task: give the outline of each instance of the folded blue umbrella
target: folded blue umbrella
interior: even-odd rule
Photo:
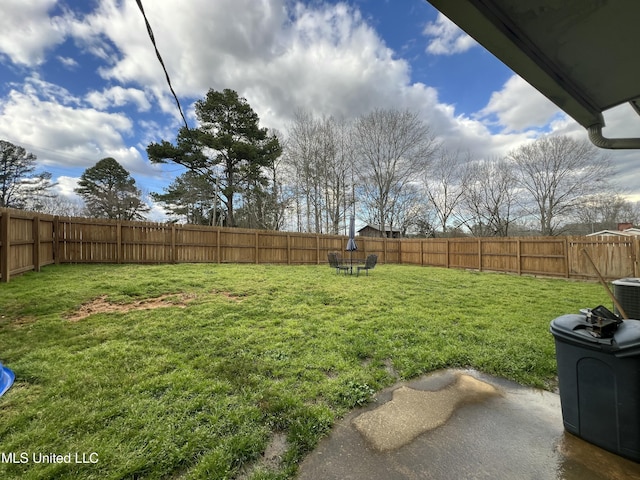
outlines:
[[[14,381],[15,375],[13,371],[6,367],[0,362],[0,397],[10,388]]]

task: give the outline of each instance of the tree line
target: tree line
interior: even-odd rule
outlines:
[[[505,236],[533,232],[543,235],[561,235],[571,223],[610,228],[618,222],[637,222],[637,206],[625,200],[611,180],[614,170],[608,157],[590,143],[565,136],[543,136],[498,158],[475,158],[472,153],[443,143],[419,115],[409,110],[377,109],[350,121],[315,115],[302,109],[296,112],[285,134],[260,127],[259,118],[247,101],[232,90],[211,91],[194,105],[199,125],[195,128],[181,127],[173,142],[164,139],[148,146],[147,153],[151,163],[180,165],[184,171],[162,192],[152,192],[149,197],[164,208],[170,217],[185,223],[336,234],[345,233],[350,215],[377,227],[381,232],[399,230],[404,235],[430,236],[443,235]],[[150,209],[129,173],[114,158],[105,158],[83,172],[75,191],[84,200],[84,215],[101,218],[142,219]],[[21,148],[0,140],[0,206],[44,211],[52,184],[48,172],[35,173],[35,157]]]
[[[566,136],[545,136],[513,150],[501,158],[474,158],[471,153],[440,142],[415,112],[392,110],[374,110],[348,123],[330,118],[318,118],[304,112],[297,113],[287,137],[285,164],[293,193],[293,204],[297,230],[336,233],[349,215],[354,213],[363,221],[374,224],[382,231],[400,230],[403,235],[433,236],[444,235],[505,236],[527,232],[543,235],[559,235],[574,223],[610,228],[618,222],[636,222],[638,215],[637,206],[625,200],[612,181],[614,170],[608,157],[587,141],[578,141]]]

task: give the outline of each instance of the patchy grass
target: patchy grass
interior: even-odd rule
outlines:
[[[28,454],[28,463],[0,462],[0,478],[155,478],[271,480],[293,478],[300,460],[346,411],[369,401],[374,392],[392,383],[446,367],[470,367],[536,387],[553,388],[556,371],[554,346],[548,323],[557,316],[610,302],[601,286],[592,283],[397,265],[380,265],[368,276],[340,276],[327,266],[205,265],[66,265],[46,267],[41,273],[28,273],[0,286],[0,360],[16,372],[16,384],[0,400],[0,453]],[[79,455],[98,463],[34,463],[33,454]],[[95,301],[103,302],[86,316],[77,316]]]

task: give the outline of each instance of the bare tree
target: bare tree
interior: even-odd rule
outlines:
[[[298,222],[298,231],[339,233],[340,226],[353,203],[352,186],[353,151],[351,139],[351,128],[348,123],[329,117],[318,119],[308,112],[298,110],[289,129],[285,152],[291,182],[293,186]]]
[[[402,236],[405,237],[412,231],[417,232],[420,226],[424,226],[424,220],[428,213],[429,205],[424,200],[424,195],[418,184],[409,183],[405,186],[395,200],[394,208],[392,209],[393,215],[391,219],[391,224],[394,229],[400,230]]]
[[[354,127],[354,135],[359,171],[360,191],[364,204],[369,210],[369,217],[375,220],[382,232],[392,229],[394,220],[399,216],[398,210],[402,204],[400,200],[410,182],[415,182],[429,164],[437,147],[436,141],[428,125],[421,120],[415,112],[392,110],[376,110],[356,120]]]
[[[252,185],[246,189],[247,193],[244,198],[242,207],[237,211],[238,225],[248,228],[257,228],[271,230],[280,230],[285,227],[286,212],[292,203],[293,197],[291,189],[286,185],[285,180],[288,174],[285,156],[280,156],[270,165],[263,167],[264,171],[265,182]],[[277,137],[281,145],[287,144],[281,137],[280,131],[272,130],[272,134]]]
[[[470,231],[476,236],[509,236],[509,227],[514,220],[514,215],[517,184],[513,165],[505,160],[491,159],[485,161],[469,163],[465,169],[463,185],[463,204],[469,216],[465,221]]]
[[[448,222],[457,210],[461,203],[465,189],[463,182],[465,178],[463,173],[464,165],[470,161],[470,153],[441,149],[427,174],[423,176],[426,193],[434,209],[443,233],[446,234],[448,227]]]
[[[591,233],[597,230],[616,228],[618,223],[627,222],[634,224],[638,223],[638,213],[633,203],[628,201],[622,196],[611,192],[588,195],[581,198],[576,208],[576,219],[580,223],[590,226]]]
[[[349,207],[353,204],[351,189],[353,174],[353,146],[350,126],[347,122],[337,120],[331,117],[321,119],[320,128],[324,154],[321,159],[321,170],[324,175],[324,201],[326,221],[326,231],[338,235],[341,223],[345,225]]]
[[[5,140],[0,140],[0,207],[7,207],[21,209],[35,206],[29,200],[34,198],[43,199],[50,195],[50,190],[55,184],[51,182],[51,173],[47,172],[35,173],[36,156],[26,151],[23,147],[15,145]]]
[[[295,113],[293,122],[289,127],[285,153],[293,179],[297,209],[298,231],[316,232],[320,230],[319,222],[321,205],[317,193],[319,189],[317,183],[319,176],[316,170],[317,146],[317,123],[309,112],[300,110]]]
[[[36,195],[29,198],[26,204],[25,209],[42,213],[53,215],[76,217],[88,216],[88,213],[81,200],[67,197],[61,194],[46,194],[44,195]]]
[[[315,125],[311,113],[301,110],[295,112],[293,121],[288,129],[286,143],[284,147],[284,156],[289,172],[290,179],[293,186],[296,209],[297,231],[314,231],[310,224],[311,216],[312,194],[313,190],[312,183],[316,177],[312,170],[314,162],[313,143]]]
[[[586,141],[577,141],[565,135],[555,137],[543,137],[528,145],[522,146],[510,153],[509,158],[517,165],[518,184],[529,196],[533,203],[531,214],[538,219],[541,235],[557,235],[561,230],[561,221],[574,212],[581,198],[586,192],[593,193],[602,188],[613,173],[610,161],[591,144]]]

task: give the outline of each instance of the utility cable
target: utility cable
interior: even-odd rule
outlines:
[[[157,47],[155,39],[152,28],[147,18],[142,4],[142,0],[135,0],[143,16],[145,22],[149,37],[152,43],[155,50],[156,55],[162,67],[166,77],[167,82],[169,86],[171,92],[175,100],[179,111],[188,133],[190,131],[184,114],[178,98],[172,86],[170,78],[160,53]]]

